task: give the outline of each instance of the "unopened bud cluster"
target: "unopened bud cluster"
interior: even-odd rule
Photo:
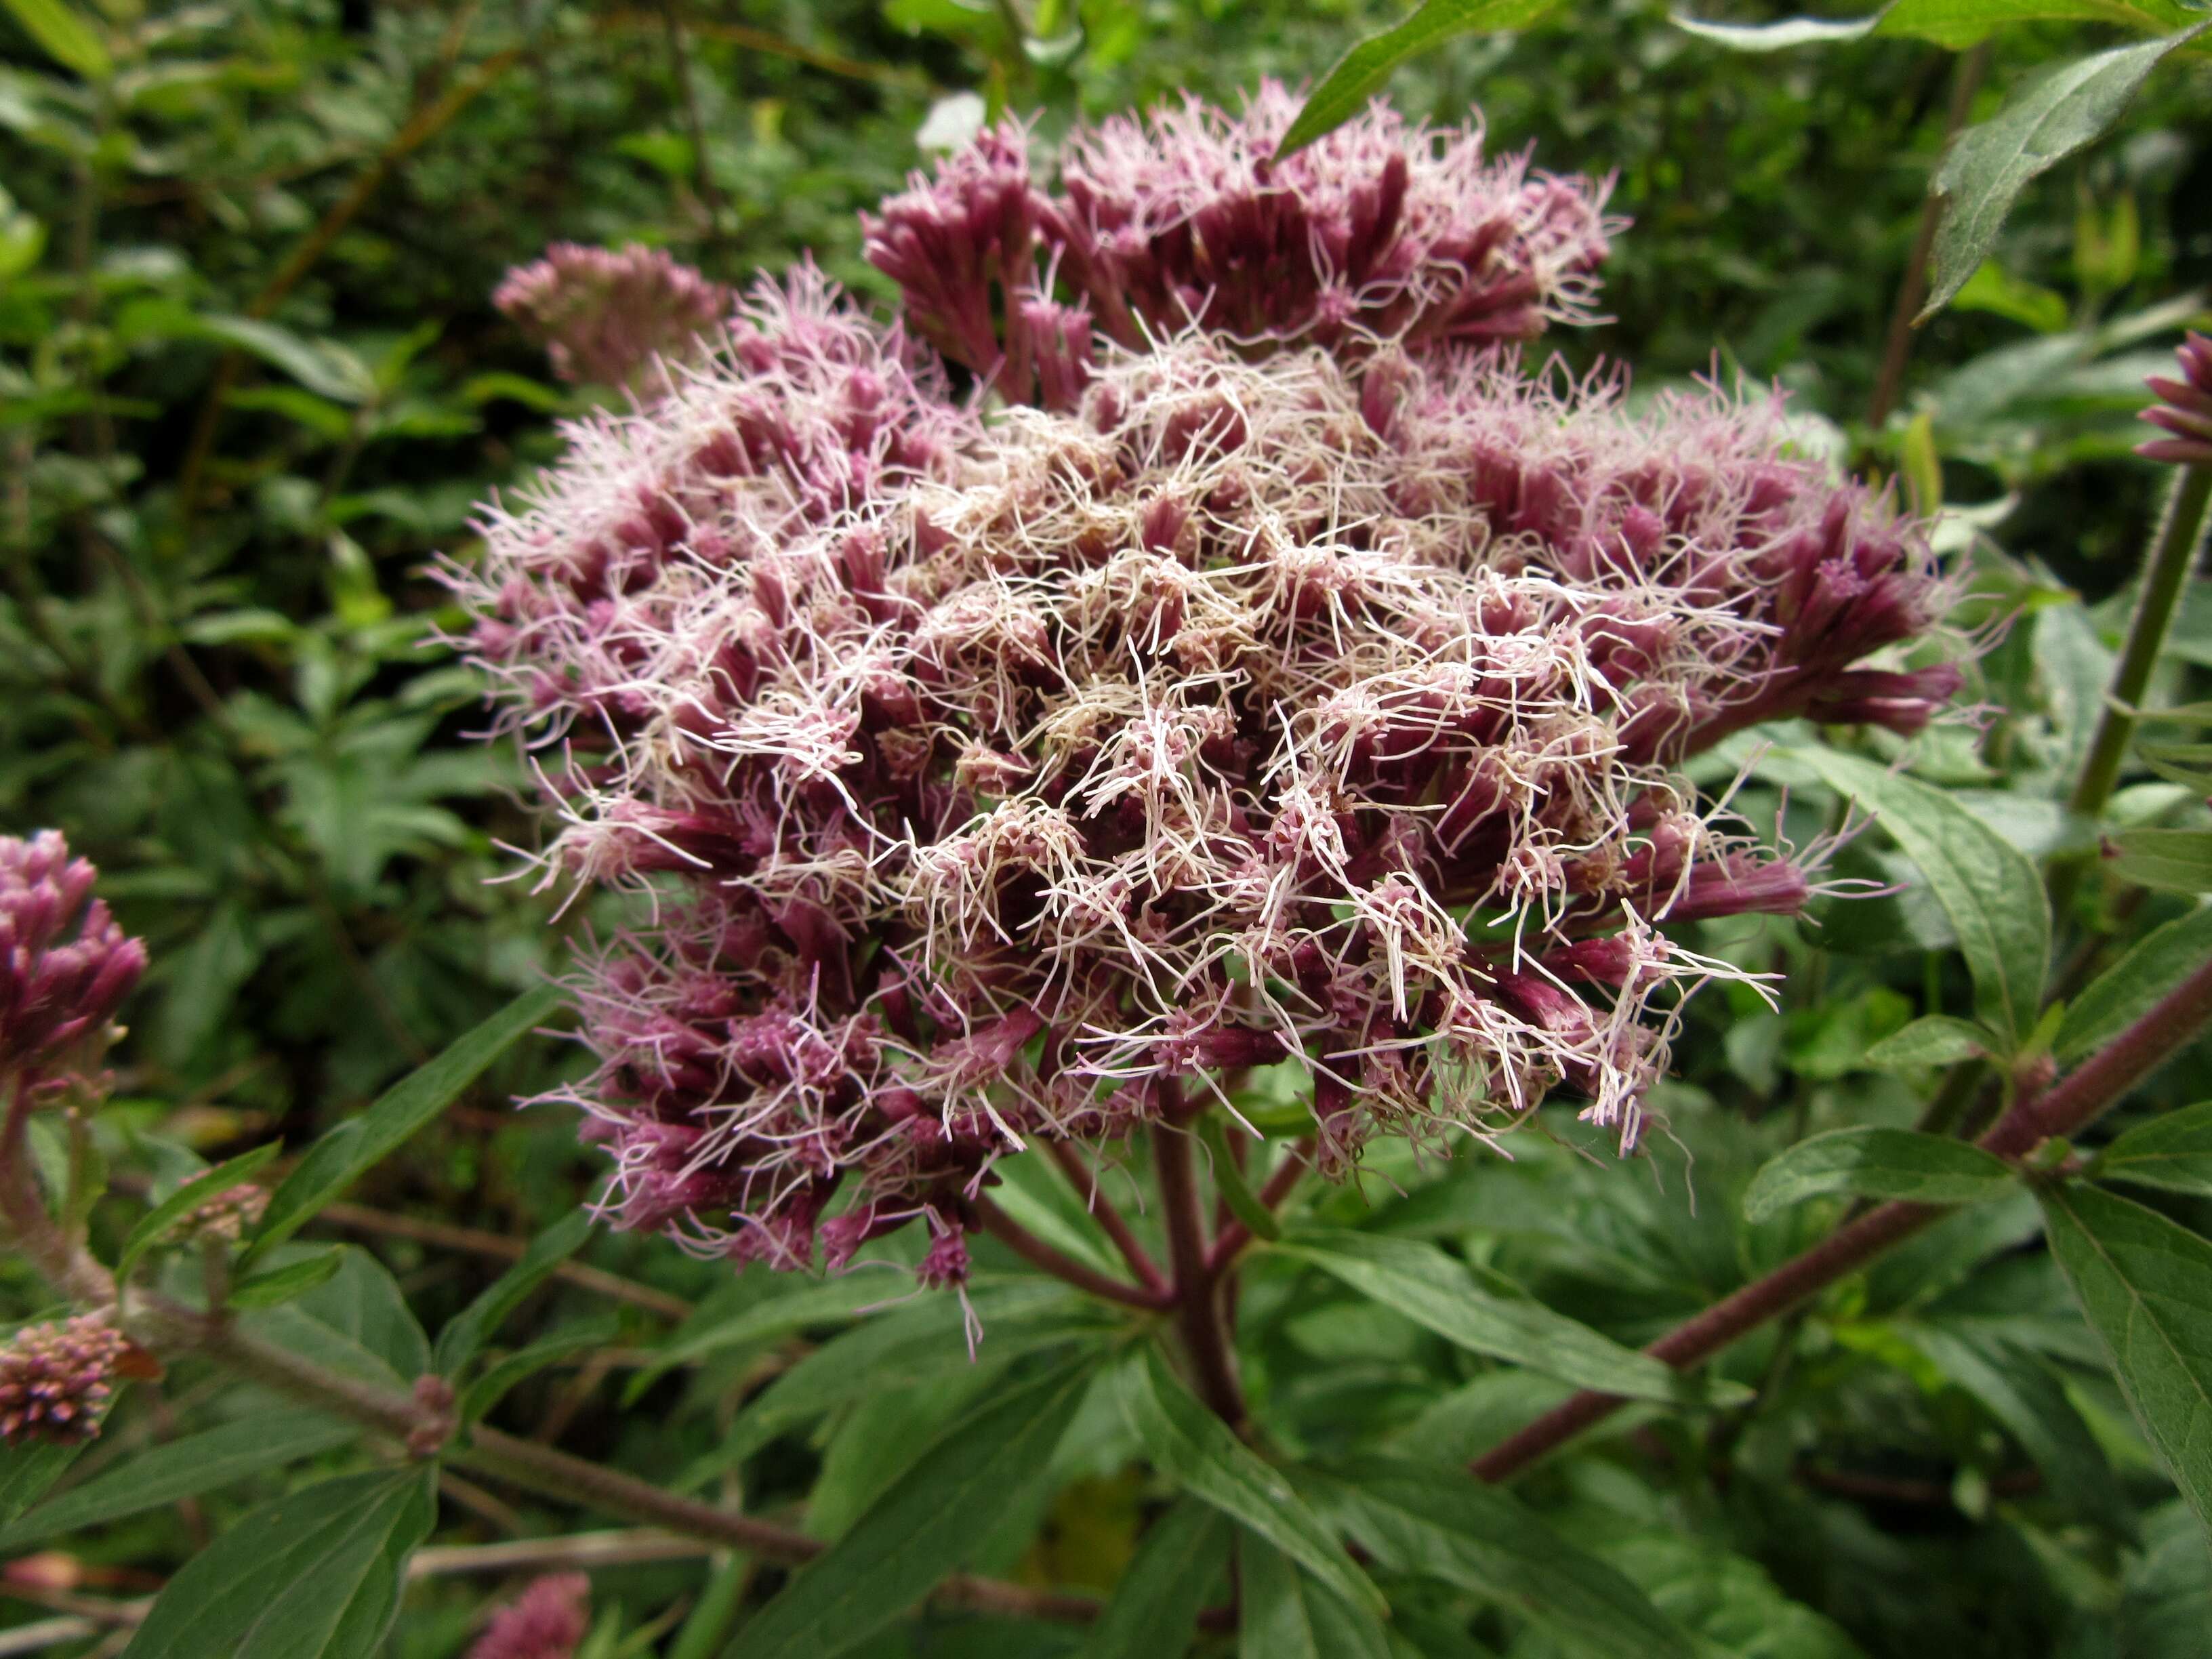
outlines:
[[[75,1443],[96,1437],[101,1415],[112,1394],[116,1365],[131,1345],[103,1313],[90,1313],[62,1322],[23,1328],[0,1351],[0,1440],[11,1446],[34,1441]]]
[[[1291,104],[1271,88],[1238,118],[1194,106],[1075,135],[1050,192],[1033,183],[1023,134],[992,131],[869,222],[871,255],[907,289],[905,322],[872,321],[809,268],[757,290],[721,345],[639,411],[574,424],[568,458],[521,500],[486,512],[484,567],[452,575],[478,617],[474,646],[534,752],[557,825],[547,872],[651,889],[653,924],[607,945],[577,991],[600,1068],[572,1094],[615,1162],[610,1212],[732,1259],[842,1265],[869,1238],[920,1217],[931,1230],[928,1282],[964,1278],[967,1209],[994,1161],[1038,1137],[1101,1140],[1213,1101],[1230,1073],[1289,1059],[1309,1070],[1322,1162],[1340,1172],[1376,1132],[1433,1143],[1510,1128],[1559,1085],[1632,1146],[1682,992],[1726,967],[1692,954],[1663,925],[1803,906],[1820,851],[1784,857],[1698,801],[1680,761],[1753,723],[1797,716],[1917,732],[1957,689],[1956,668],[1907,656],[1942,599],[1920,527],[1792,449],[1776,406],[1713,391],[1666,395],[1631,413],[1620,378],[1529,374],[1497,343],[1585,314],[1608,234],[1599,186],[1481,161],[1479,134],[1410,128],[1379,109],[1287,163],[1267,160]]]
[[[617,387],[635,385],[661,354],[678,354],[696,337],[706,334],[731,310],[731,292],[658,250],[633,244],[614,252],[563,242],[550,248],[541,260],[511,271],[494,295],[494,304],[543,344],[556,372],[566,380]]]
[[[495,1613],[469,1653],[469,1659],[570,1659],[588,1634],[589,1580],[580,1573],[542,1576],[532,1582],[515,1601]]]

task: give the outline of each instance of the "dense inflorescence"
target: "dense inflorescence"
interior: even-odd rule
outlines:
[[[719,324],[732,310],[732,294],[661,251],[632,244],[617,252],[564,242],[552,246],[539,261],[511,271],[494,295],[494,303],[544,348],[556,372],[564,379],[611,386],[633,386],[662,355],[678,354]]]
[[[148,959],[142,942],[128,937],[92,892],[97,872],[88,860],[72,858],[60,833],[46,830],[27,838],[0,837],[0,1075],[33,1087],[65,1081],[70,1068],[99,1047],[115,1013],[144,971]]]
[[[514,1602],[496,1613],[470,1651],[469,1659],[570,1659],[588,1633],[589,1580],[580,1572],[544,1576],[534,1580]]]
[[[0,1351],[0,1442],[16,1446],[33,1440],[71,1444],[89,1440],[98,1435],[101,1413],[112,1394],[117,1363],[131,1346],[105,1313],[90,1313],[64,1322],[22,1328]]]
[[[1280,118],[1269,94],[1243,125],[1195,110],[1076,137],[1061,171],[1068,201],[1185,191],[1122,222],[1125,258],[1206,259],[1207,305],[1085,342],[1080,375],[1012,375],[945,319],[1009,315],[975,284],[1018,295],[1021,260],[1069,277],[1065,244],[942,278],[967,290],[908,304],[919,335],[1048,407],[954,398],[927,349],[853,311],[811,270],[758,294],[723,352],[678,372],[660,403],[574,428],[570,459],[525,500],[487,515],[484,571],[455,574],[562,823],[544,857],[548,873],[649,888],[653,923],[605,947],[578,991],[599,1070],[572,1093],[615,1161],[611,1213],[738,1260],[842,1265],[869,1238],[920,1217],[931,1232],[924,1282],[963,1279],[969,1206],[995,1159],[1038,1137],[1101,1140],[1203,1109],[1236,1073],[1287,1059],[1307,1068],[1323,1166],[1341,1172],[1372,1134],[1497,1133],[1562,1085],[1632,1147],[1682,991],[1716,971],[1663,925],[1802,907],[1819,857],[1779,855],[1695,798],[1678,763],[1751,723],[1797,715],[1917,731],[1957,687],[1957,671],[1898,656],[1935,620],[1940,588],[1917,526],[1791,449],[1773,404],[1705,391],[1627,411],[1619,380],[1524,374],[1511,352],[1474,344],[1579,304],[1601,242],[1594,188],[1483,170],[1464,135],[1437,140],[1377,115],[1313,164],[1347,203],[1380,177],[1401,204],[1370,263],[1358,325],[1331,331],[1285,295],[1280,201],[1190,238],[1192,203],[1238,200]],[[1445,202],[1489,203],[1519,192],[1577,205],[1580,252],[1555,266],[1534,234],[1493,237],[1481,258],[1437,256]],[[1004,131],[943,169],[956,182],[1017,172]],[[1303,204],[1310,252],[1367,212]],[[918,222],[911,196],[873,228]]]

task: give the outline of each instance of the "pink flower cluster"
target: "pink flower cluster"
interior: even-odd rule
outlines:
[[[88,860],[72,858],[60,833],[45,830],[27,838],[0,837],[0,1075],[12,1073],[34,1085],[61,1080],[99,1041],[148,964],[143,944],[125,935],[101,901],[91,896],[97,872]]]
[[[1070,410],[1092,373],[1100,339],[1133,350],[1194,328],[1263,351],[1302,340],[1342,352],[1392,339],[1412,347],[1529,339],[1553,320],[1585,320],[1613,224],[1602,216],[1605,184],[1530,173],[1524,156],[1486,162],[1480,122],[1437,133],[1379,105],[1286,159],[1274,158],[1301,100],[1271,81],[1235,116],[1190,99],[1139,118],[1115,117],[1071,135],[1060,153],[1056,191],[1036,182],[1027,131],[1010,123],[988,133],[865,219],[870,260],[902,286],[909,323],[947,358],[990,379],[1006,398]]]
[[[538,262],[511,270],[493,297],[495,305],[544,347],[557,374],[567,380],[612,386],[635,386],[661,356],[682,356],[728,314],[733,297],[728,290],[659,250],[633,244],[616,252],[569,243],[555,244]]]
[[[580,1573],[542,1576],[532,1582],[514,1603],[495,1613],[477,1641],[470,1648],[469,1659],[570,1659],[588,1632],[589,1580]]]
[[[103,1313],[88,1313],[70,1320],[21,1328],[0,1351],[0,1441],[14,1446],[34,1440],[68,1443],[88,1441],[98,1435],[101,1413],[111,1396],[117,1364],[131,1345]]]
[[[2166,435],[2138,446],[2137,453],[2148,458],[2185,465],[2212,466],[2212,338],[2191,330],[2178,351],[2181,379],[2152,376],[2147,383],[2159,398],[2142,417],[2162,428]]]
[[[1193,108],[1072,138],[1058,198],[1029,187],[1016,134],[991,133],[871,227],[943,290],[908,298],[921,339],[1047,406],[957,401],[928,349],[844,302],[811,269],[757,295],[727,344],[649,409],[573,426],[569,458],[521,501],[485,513],[486,563],[450,577],[478,616],[476,641],[558,818],[545,871],[649,893],[653,923],[604,947],[577,988],[599,1070],[570,1093],[614,1161],[609,1212],[732,1260],[842,1266],[870,1238],[919,1218],[931,1232],[924,1282],[959,1282],[972,1201],[995,1160],[1039,1138],[1097,1141],[1206,1109],[1256,1065],[1304,1066],[1324,1164],[1341,1172],[1373,1134],[1490,1136],[1522,1121],[1557,1086],[1632,1146],[1683,994],[1717,972],[1666,925],[1802,907],[1820,860],[1765,849],[1680,775],[1683,758],[1753,723],[1797,715],[1917,731],[1957,688],[1957,670],[1908,656],[1943,602],[1925,540],[1888,502],[1793,452],[1775,406],[1706,391],[1628,409],[1619,379],[1531,375],[1487,341],[1578,306],[1602,242],[1595,187],[1484,167],[1468,138],[1438,148],[1379,111],[1302,168],[1263,161],[1285,106],[1270,91],[1240,120]],[[1086,320],[1079,374],[985,339],[1054,263],[1094,306],[1109,289],[1173,308]],[[1098,289],[1045,210],[1110,236],[1117,276]],[[1358,304],[1332,323],[1296,295],[1300,269],[1310,298],[1342,276]],[[953,197],[972,204],[933,253],[922,231]]]

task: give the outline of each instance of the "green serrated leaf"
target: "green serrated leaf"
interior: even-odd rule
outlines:
[[[1347,1478],[1331,1478],[1321,1489],[1331,1512],[1376,1562],[1394,1572],[1434,1579],[1498,1602],[1539,1624],[1571,1651],[1597,1659],[1691,1659],[1692,1646],[1686,1633],[1617,1571],[1573,1546],[1510,1494],[1472,1480],[1462,1471],[1387,1460],[1366,1460]]]
[[[1302,1573],[1297,1562],[1263,1538],[1246,1531],[1237,1540],[1240,1598],[1238,1659],[1390,1659],[1389,1639],[1382,1624],[1372,1612],[1347,1601],[1323,1584]]]
[[[1117,1395],[1125,1417],[1155,1466],[1189,1495],[1222,1511],[1296,1560],[1343,1600],[1376,1616],[1387,1616],[1387,1604],[1370,1580],[1356,1566],[1328,1529],[1307,1509],[1285,1477],[1249,1449],[1170,1372],[1157,1352],[1149,1346],[1129,1359],[1116,1374]]]
[[[1976,987],[1977,1012],[1994,1031],[2016,1044],[2033,1025],[2048,969],[2051,932],[2049,906],[2034,864],[1963,805],[1936,788],[1851,756],[1826,750],[1790,750],[1839,794],[1873,812],[1919,869],[1954,925]]]
[[[2166,38],[2102,52],[2059,66],[2010,99],[1996,117],[1960,134],[1936,174],[1932,190],[1948,203],[1934,245],[1929,296],[1919,316],[1923,321],[1946,307],[1993,249],[1998,230],[2021,191],[2041,173],[2100,137],[2116,123],[2149,74],[2166,56],[2201,33],[2208,25],[2199,22]]]
[[[1528,27],[1553,9],[1558,0],[1425,0],[1401,23],[1356,45],[1334,65],[1304,105],[1275,151],[1278,161],[1311,143],[1358,113],[1401,64],[1455,36],[1473,32],[1502,32]]]
[[[2062,1065],[2069,1065],[2102,1047],[2212,957],[2212,908],[2204,908],[2158,928],[2138,942],[2115,964],[2093,981],[2069,1005],[2053,1044],[2053,1054]]]
[[[520,1258],[441,1331],[434,1352],[433,1368],[449,1379],[458,1375],[526,1297],[581,1246],[590,1236],[593,1223],[589,1212],[575,1209],[538,1234],[526,1249]]]
[[[1929,1015],[1916,1020],[1867,1048],[1863,1057],[1866,1065],[1878,1069],[1898,1070],[1946,1066],[1988,1054],[1997,1039],[1975,1023],[1942,1015]]]
[[[1231,1534],[1230,1525],[1215,1509],[1186,1498],[1147,1530],[1134,1556],[1116,1584],[1112,1597],[1083,1649],[1084,1659],[1158,1659],[1187,1650],[1196,1632],[1198,1619],[1225,1566]]]
[[[0,1550],[14,1551],[59,1534],[100,1524],[210,1492],[239,1480],[331,1449],[359,1437],[359,1427],[311,1410],[270,1411],[137,1452],[122,1465],[33,1508],[0,1533]]]
[[[1747,1220],[1759,1223],[1784,1208],[1818,1194],[1839,1194],[1934,1204],[1972,1203],[2002,1196],[2014,1187],[2014,1172],[2003,1161],[1965,1142],[1908,1130],[1861,1126],[1815,1135],[1792,1146],[1761,1167],[1745,1193],[1742,1206]]]
[[[1012,1505],[1017,1493],[1048,1478],[1050,1459],[1094,1366],[1089,1359],[1054,1369],[978,1407],[955,1423],[820,1557],[796,1574],[784,1590],[744,1627],[742,1645],[747,1659],[833,1659],[892,1624],[948,1574],[963,1566],[986,1532],[974,1519]]]
[[[436,1510],[434,1468],[427,1464],[405,1471],[367,1473],[321,1483],[259,1507],[225,1530],[169,1581],[123,1654],[128,1659],[369,1659],[379,1651],[398,1611],[406,1559],[434,1525]]]
[[[1626,1397],[1675,1403],[1718,1404],[1718,1397],[1737,1397],[1730,1389],[1685,1375],[1536,1302],[1496,1296],[1480,1288],[1464,1266],[1432,1245],[1409,1239],[1346,1231],[1291,1234],[1271,1251],[1311,1265],[1459,1346],[1586,1387]]]
[[[2161,1115],[2120,1135],[2099,1155],[2090,1173],[2097,1179],[2110,1180],[2202,1196],[2212,1196],[2212,1101]]]
[[[281,1152],[281,1143],[271,1142],[212,1168],[185,1182],[141,1218],[126,1237],[114,1269],[118,1280],[127,1279],[134,1266],[147,1250],[161,1241],[184,1215],[227,1189],[246,1182]]]
[[[563,1000],[560,987],[548,983],[529,990],[449,1046],[443,1053],[396,1085],[359,1115],[343,1122],[317,1141],[276,1189],[244,1260],[252,1259],[289,1237],[327,1204],[339,1198],[359,1176],[427,1125],[507,1048],[553,1013]]]
[[[2148,1438],[2207,1530],[2212,1532],[2212,1243],[2143,1206],[2079,1182],[2051,1187],[2039,1194],[2051,1249],[2109,1357],[2123,1391]]]

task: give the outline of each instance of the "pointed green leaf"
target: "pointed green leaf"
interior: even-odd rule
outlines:
[[[450,1378],[459,1374],[525,1298],[587,1240],[593,1227],[590,1213],[576,1209],[538,1234],[514,1264],[441,1331],[434,1351],[433,1369]]]
[[[1969,1203],[2002,1196],[2013,1187],[2014,1172],[2003,1161],[1965,1142],[1908,1130],[1863,1127],[1828,1132],[1796,1144],[1760,1168],[1743,1195],[1746,1218],[1756,1223],[1815,1194],[1838,1194],[1935,1204]]]
[[[1310,1512],[1283,1475],[1247,1447],[1174,1376],[1155,1349],[1148,1346],[1125,1363],[1115,1376],[1121,1411],[1156,1468],[1193,1497],[1208,1504],[1275,1545],[1345,1600],[1378,1616],[1387,1615],[1387,1605],[1375,1586],[1354,1564],[1329,1530]]]
[[[1083,1650],[1084,1659],[1158,1659],[1187,1651],[1195,1633],[1199,1617],[1224,1571],[1232,1532],[1218,1511],[1194,1499],[1182,1500],[1147,1531]]]
[[[1511,1494],[1470,1480],[1462,1471],[1376,1458],[1321,1487],[1331,1512],[1378,1563],[1395,1573],[1431,1578],[1497,1601],[1540,1625],[1573,1652],[1600,1659],[1691,1659],[1692,1647],[1686,1635],[1625,1577],[1556,1534]]]
[[[2212,891],[2212,830],[2154,829],[2119,830],[2108,837],[2112,848],[2104,867],[2119,878],[2146,888],[2193,896]]]
[[[1919,869],[1953,924],[1976,987],[1977,1012],[1994,1031],[2016,1043],[2033,1029],[2049,965],[2051,925],[2048,904],[2035,865],[1961,803],[1938,789],[1863,760],[1832,750],[1813,749],[1792,752],[1838,793],[1873,813]]]
[[[112,72],[112,59],[96,32],[64,0],[4,0],[4,3],[21,26],[53,60],[89,81],[103,80]]]
[[[1425,0],[1402,23],[1355,45],[1334,67],[1306,101],[1276,149],[1278,161],[1328,133],[1358,112],[1403,63],[1456,35],[1475,32],[1502,32],[1525,28],[1553,9],[1558,0]]]
[[[2212,1196],[2212,1101],[2160,1115],[2122,1134],[2097,1157],[2092,1173],[2096,1177],[2203,1196]]]
[[[295,1301],[247,1315],[241,1324],[258,1335],[348,1375],[387,1386],[404,1385],[422,1373],[428,1364],[428,1343],[392,1275],[365,1251],[339,1246],[340,1266],[335,1275]]]
[[[415,1469],[356,1474],[310,1486],[257,1509],[222,1533],[169,1581],[123,1655],[128,1659],[370,1659],[380,1650],[398,1610],[406,1559],[435,1522],[435,1468],[427,1463]]]
[[[2053,1054],[2063,1066],[2099,1049],[2212,957],[2212,907],[2206,907],[2153,931],[2070,1002],[2054,1041]]]
[[[2069,21],[2109,22],[2148,33],[2166,33],[2192,21],[2186,0],[1894,0],[1871,15],[1856,19],[1793,18],[1766,24],[1718,24],[1676,15],[1673,21],[1689,33],[1741,52],[1769,52],[1797,46],[1847,42],[1873,35],[1922,39],[1956,51],[1971,46],[2000,29],[2025,23]]]
[[[235,1311],[271,1309],[297,1298],[334,1279],[344,1267],[346,1257],[343,1247],[333,1247],[241,1279],[231,1287],[228,1304]]]
[[[286,1409],[262,1413],[139,1451],[121,1464],[49,1501],[38,1504],[0,1534],[0,1550],[15,1551],[45,1539],[169,1504],[210,1491],[245,1477],[324,1452],[358,1437],[360,1428],[313,1411]]]
[[[2066,1183],[2040,1194],[2050,1243],[2089,1322],[2110,1355],[2116,1375],[2135,1414],[2201,1521],[2212,1529],[2212,1244],[2153,1210],[2082,1183]]]
[[[1929,297],[1920,315],[1922,321],[1942,309],[1993,250],[1998,230],[2023,188],[2043,172],[2100,138],[2114,125],[2160,60],[2207,27],[2202,23],[2163,39],[2102,52],[2062,64],[2008,100],[1997,116],[1962,133],[1936,174],[1932,190],[1948,202],[1934,246]]]
[[[550,983],[532,988],[453,1043],[444,1052],[390,1089],[363,1113],[340,1124],[317,1141],[276,1188],[246,1256],[247,1261],[290,1236],[327,1204],[339,1198],[358,1176],[427,1125],[512,1045],[560,1007],[563,993]]]
[[[1863,1054],[1864,1064],[1878,1069],[1894,1070],[1945,1066],[1987,1054],[1997,1042],[1989,1032],[1974,1023],[1939,1014],[1920,1018],[1872,1045]]]
[[[963,1565],[988,1533],[982,1519],[1017,1503],[1017,1495],[1048,1477],[1049,1462],[1092,1371],[1087,1360],[1053,1369],[1022,1386],[988,1400],[950,1426],[829,1550],[807,1566],[743,1631],[744,1659],[834,1659],[896,1621],[943,1578]]]
[[[231,1188],[246,1183],[281,1151],[281,1143],[270,1142],[207,1170],[188,1181],[143,1217],[126,1237],[114,1269],[118,1280],[126,1279],[138,1259],[158,1242],[189,1212]]]
[[[1390,1659],[1389,1638],[1381,1621],[1371,1612],[1347,1601],[1301,1571],[1297,1562],[1264,1539],[1246,1532],[1238,1537],[1240,1604],[1238,1659]]]
[[[1270,1250],[1309,1264],[1461,1346],[1576,1383],[1626,1397],[1677,1403],[1715,1403],[1714,1385],[1676,1370],[1534,1300],[1519,1300],[1495,1295],[1480,1287],[1465,1267],[1437,1247],[1414,1240],[1346,1231],[1297,1232]]]

